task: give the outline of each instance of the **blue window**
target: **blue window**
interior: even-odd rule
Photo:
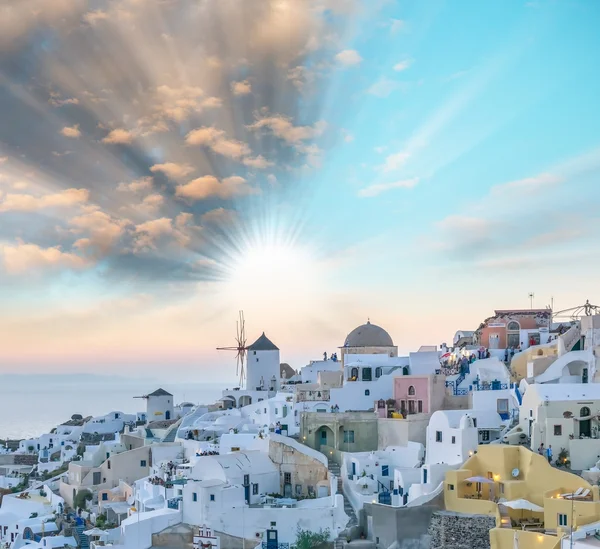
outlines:
[[[365,396],[370,396],[370,390],[366,389],[368,390],[365,390]]]
[[[354,443],[354,431],[352,430],[344,430],[343,433],[343,442],[346,443]]]
[[[193,493],[192,496],[193,502],[197,502],[197,493]]]
[[[215,501],[215,496],[214,494],[210,494],[210,501]]]
[[[387,465],[382,465],[382,476],[389,476],[389,466]]]
[[[102,493],[102,501],[107,501],[108,499],[108,494],[106,493]]]
[[[141,460],[140,462],[140,466],[142,467],[146,467],[147,465],[147,464],[146,460]]]

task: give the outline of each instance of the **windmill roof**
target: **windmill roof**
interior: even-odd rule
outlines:
[[[249,345],[248,350],[257,351],[266,351],[279,350],[277,346],[267,338],[264,331],[261,336],[250,346]]]
[[[160,388],[155,391],[151,393],[148,395],[146,396],[173,396],[172,394],[168,392],[161,388]]]

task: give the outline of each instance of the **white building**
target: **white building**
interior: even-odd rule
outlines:
[[[478,445],[488,443],[499,439],[502,432],[506,426],[499,414],[494,411],[486,410],[438,410],[431,416],[427,431],[426,464],[461,464],[468,459],[476,449]]]
[[[246,388],[250,390],[265,391],[278,391],[280,387],[280,353],[278,347],[266,337],[265,332],[251,345],[247,349],[247,355]]]
[[[302,383],[318,383],[318,373],[325,371],[332,371],[337,372],[342,369],[342,364],[338,359],[334,360],[330,358],[326,360],[312,361],[300,370],[300,376]]]
[[[123,431],[125,425],[130,425],[135,424],[137,417],[135,414],[128,414],[118,411],[114,411],[107,414],[93,418],[83,425],[83,433],[94,434],[94,433],[103,434],[117,433]]]
[[[577,470],[588,469],[596,464],[600,450],[600,419],[600,384],[592,383],[585,384],[579,383],[537,384],[527,386],[520,410],[520,422],[518,428],[531,439],[531,447],[536,451],[543,442],[545,448],[552,447],[554,460],[557,456],[562,448],[568,451],[572,469]]]
[[[151,422],[161,420],[170,420],[175,419],[174,408],[174,402],[173,395],[161,388],[147,395],[140,397],[135,397],[146,399],[147,403],[146,416],[148,422]]]

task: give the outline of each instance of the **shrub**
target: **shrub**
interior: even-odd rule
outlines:
[[[93,498],[92,494],[89,490],[86,489],[79,491],[76,495],[74,499],[74,506],[79,509],[85,509],[87,501],[91,501]]]
[[[330,533],[329,529],[320,529],[319,532],[312,532],[308,530],[302,530],[299,526],[296,535],[296,544],[295,542],[296,549],[313,549],[329,541]]]

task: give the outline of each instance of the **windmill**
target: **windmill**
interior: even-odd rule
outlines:
[[[218,350],[237,351],[236,358],[236,375],[239,375],[240,383],[240,388],[244,386],[246,372],[244,364],[245,364],[247,348],[246,346],[245,323],[243,311],[239,311],[239,318],[236,324],[236,346],[216,348]]]

